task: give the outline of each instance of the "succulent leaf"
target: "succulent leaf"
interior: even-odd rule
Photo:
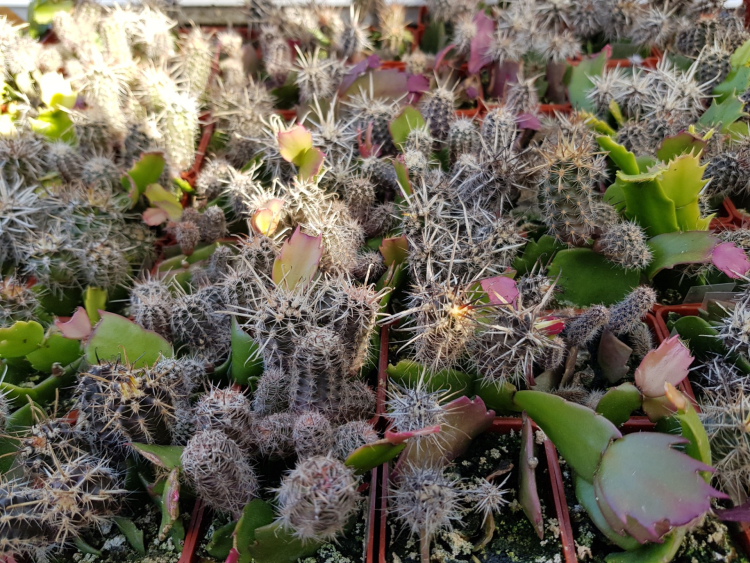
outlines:
[[[722,498],[724,495],[707,484],[699,473],[705,471],[714,471],[711,467],[673,448],[688,441],[684,438],[658,433],[643,432],[628,435],[612,443],[602,456],[601,463],[594,476],[593,482],[599,505],[608,523],[620,534],[629,534],[641,542],[661,542],[673,528],[686,525],[710,511],[712,498]],[[664,486],[665,476],[669,476],[669,488]]]
[[[284,244],[280,253],[273,266],[273,281],[278,285],[293,290],[299,286],[304,287],[311,282],[317,272],[320,261],[323,255],[322,235],[314,237],[301,232],[298,226],[293,235]]]
[[[92,365],[98,364],[98,360],[111,360],[124,359],[123,355],[134,362],[133,367],[151,366],[157,362],[160,357],[173,357],[174,353],[171,344],[157,333],[145,330],[135,323],[117,314],[101,311],[102,320],[97,324],[85,345],[86,359]]]
[[[602,458],[611,441],[621,437],[619,430],[606,418],[583,406],[569,402],[558,396],[536,391],[518,391],[513,398],[516,406],[526,411],[552,441],[566,460],[580,477],[592,481]],[[580,428],[587,428],[586,433],[581,433]]]

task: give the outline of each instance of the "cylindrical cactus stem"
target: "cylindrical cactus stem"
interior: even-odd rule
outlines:
[[[564,335],[567,341],[578,346],[586,346],[595,339],[609,322],[610,318],[610,314],[609,309],[599,304],[588,309],[566,324]]]
[[[656,303],[656,293],[651,287],[645,286],[640,286],[632,291],[625,299],[610,308],[610,319],[607,328],[617,335],[630,333],[637,328],[642,319],[653,307]]]
[[[289,405],[289,389],[290,379],[287,373],[283,369],[271,367],[265,370],[257,385],[253,399],[253,410],[256,415],[261,416],[265,416],[283,411],[287,409]]]
[[[443,141],[447,139],[449,130],[452,123],[456,118],[455,108],[456,100],[456,96],[453,89],[442,86],[426,93],[421,100],[420,107],[422,113],[430,128],[431,133],[436,140]]]
[[[248,462],[244,453],[237,443],[221,431],[215,429],[199,431],[187,444],[182,455],[183,469],[199,495],[209,506],[221,512],[227,512],[238,518],[246,504],[257,496],[259,486],[255,472]]]

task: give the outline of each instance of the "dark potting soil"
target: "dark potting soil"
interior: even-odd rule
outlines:
[[[734,542],[730,531],[726,525],[713,516],[709,516],[697,527],[687,534],[677,554],[673,560],[676,563],[750,563],[749,559]],[[565,461],[560,457],[566,496],[570,512],[578,559],[580,562],[604,563],[607,555],[622,550],[608,540],[591,521],[585,509],[577,502],[571,473]]]
[[[496,527],[488,543],[482,547],[477,547],[485,537],[482,522],[482,516],[474,512],[466,512],[452,530],[438,533],[432,544],[432,562],[441,563],[559,563],[563,561],[559,533],[559,524],[555,514],[548,471],[544,458],[543,446],[537,445],[538,468],[537,476],[544,516],[544,540],[540,540],[516,499],[518,484],[518,460],[520,453],[520,433],[513,432],[509,434],[487,433],[474,440],[466,454],[453,465],[452,470],[465,481],[485,477],[498,470],[513,465],[506,486],[508,490],[506,498],[509,502],[494,518]],[[386,559],[387,563],[410,563],[419,562],[419,540],[411,535],[390,515],[388,530],[391,540]]]
[[[97,531],[84,535],[84,539],[93,547],[101,551],[101,555],[80,552],[64,555],[56,560],[60,563],[178,563],[182,549],[175,544],[170,536],[162,542],[158,538],[158,532],[161,520],[161,513],[153,504],[144,504],[136,513],[130,517],[136,527],[143,532],[146,555],[142,555],[133,548],[117,526],[113,523],[104,527],[101,534]],[[187,530],[189,523],[190,515],[184,512],[182,519]]]

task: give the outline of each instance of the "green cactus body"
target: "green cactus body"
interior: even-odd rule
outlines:
[[[598,227],[595,205],[597,201],[596,187],[603,174],[603,157],[591,153],[585,148],[568,139],[560,139],[557,145],[542,152],[546,161],[544,178],[540,191],[544,221],[557,238],[573,246],[585,245]]]

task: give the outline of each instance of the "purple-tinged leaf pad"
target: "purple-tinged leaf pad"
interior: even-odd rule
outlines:
[[[613,442],[603,455],[601,463],[594,477],[594,486],[599,505],[608,523],[621,535],[629,534],[642,543],[663,541],[665,535],[675,527],[687,525],[711,511],[711,499],[725,496],[705,482],[700,473],[704,471],[712,471],[711,467],[673,448],[688,441],[683,438],[659,433],[643,432],[631,434]]]

